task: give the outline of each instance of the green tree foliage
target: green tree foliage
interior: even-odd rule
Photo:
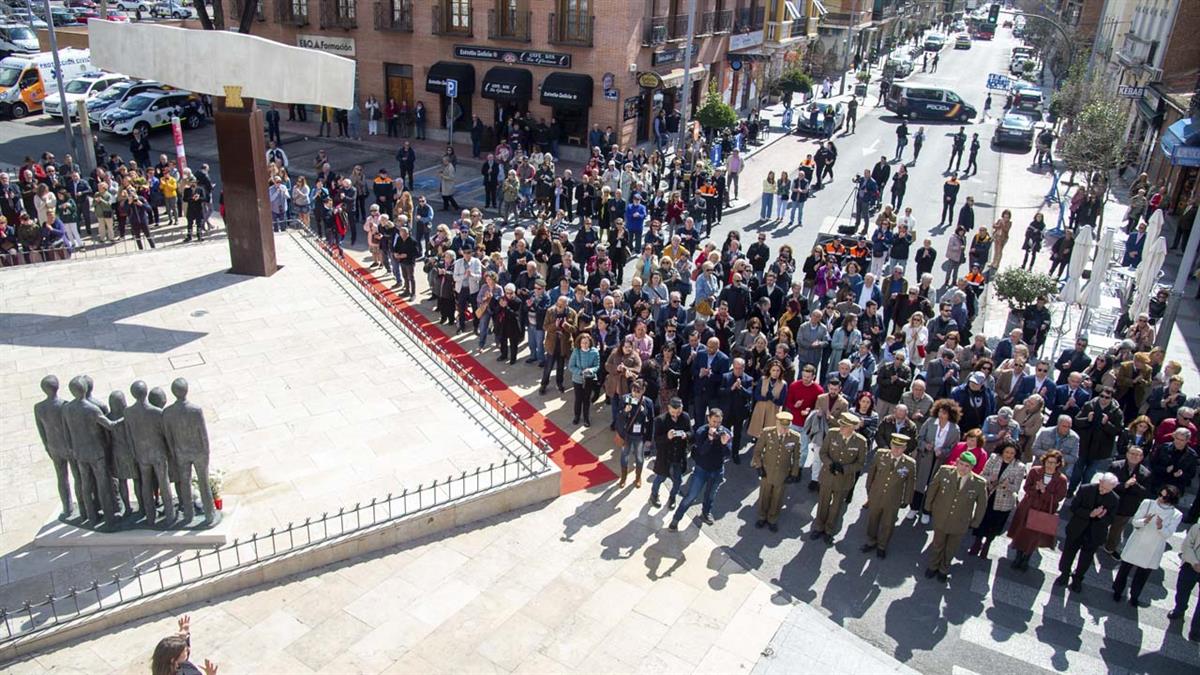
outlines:
[[[718,130],[724,129],[734,126],[738,121],[737,112],[729,105],[722,101],[714,84],[709,89],[703,106],[697,111],[696,119],[704,128]]]
[[[779,86],[782,91],[789,91],[794,93],[807,94],[812,91],[813,82],[811,77],[798,68],[791,68],[784,72],[779,80]]]

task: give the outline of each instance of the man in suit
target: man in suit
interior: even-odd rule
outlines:
[[[742,446],[745,425],[749,418],[753,401],[753,392],[754,382],[750,375],[745,373],[745,360],[739,357],[732,360],[730,370],[722,376],[719,394],[721,407],[724,413],[725,426],[731,430],[733,435],[731,457],[734,464],[740,464],[740,450]]]
[[[1071,516],[1067,525],[1059,567],[1060,574],[1053,584],[1057,586],[1069,585],[1069,589],[1077,593],[1082,591],[1082,581],[1085,574],[1092,566],[1096,549],[1106,541],[1109,528],[1118,510],[1120,501],[1114,489],[1120,481],[1114,474],[1106,472],[1100,475],[1098,482],[1082,486],[1070,504]]]
[[[899,510],[906,506],[914,489],[917,470],[916,461],[905,453],[911,438],[899,433],[891,435],[888,452],[878,451],[867,475],[866,484],[868,499],[867,541],[862,547],[862,552],[869,552],[874,549],[878,557],[884,558],[895,526]]]
[[[709,337],[705,344],[705,350],[697,353],[691,361],[690,368],[693,386],[694,405],[692,418],[696,420],[707,419],[707,409],[718,404],[719,390],[724,376],[730,369],[730,358],[720,350],[720,341],[715,337]]]
[[[1082,373],[1091,363],[1091,359],[1087,355],[1086,351],[1088,343],[1086,338],[1081,337],[1076,340],[1074,348],[1063,351],[1054,364],[1057,371],[1056,384],[1061,385],[1066,384],[1070,374],[1074,372]]]
[[[935,400],[948,397],[953,389],[959,385],[960,368],[954,357],[954,352],[948,349],[941,349],[937,359],[932,359],[926,366],[925,380],[928,394]]]
[[[1090,393],[1082,387],[1083,375],[1079,372],[1073,372],[1068,375],[1067,382],[1056,387],[1055,400],[1055,406],[1049,419],[1054,419],[1063,414],[1074,417],[1091,397]]]
[[[927,490],[925,508],[932,514],[934,529],[925,576],[931,578],[936,575],[943,584],[949,579],[950,564],[967,529],[980,526],[986,512],[988,500],[986,480],[972,471],[977,461],[973,454],[965,453],[959,457],[954,466],[944,466],[939,469]]]
[[[998,368],[1004,361],[1012,357],[1014,345],[1025,344],[1023,340],[1023,331],[1019,328],[1013,328],[1008,337],[1001,339],[997,344],[992,356],[992,360]]]
[[[414,181],[414,177],[416,158],[415,152],[407,139],[397,152],[396,156],[399,166],[400,177],[406,186],[412,189]]]
[[[500,165],[495,159],[494,154],[489,153],[481,168],[481,173],[485,191],[485,203],[484,208],[499,208],[497,196],[500,179],[501,170]]]
[[[1047,409],[1054,410],[1056,405],[1056,386],[1049,376],[1050,363],[1044,359],[1036,362],[1034,374],[1023,376],[1014,390],[1013,397],[1014,401],[1022,401],[1032,394],[1039,394],[1043,399]]]

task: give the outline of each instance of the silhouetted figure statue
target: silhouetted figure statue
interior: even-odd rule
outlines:
[[[147,508],[141,502],[141,481],[135,460],[133,442],[125,422],[127,405],[124,393],[118,390],[110,392],[108,418],[113,424],[110,434],[112,457],[112,476],[117,487],[117,491],[124,509],[124,516],[130,516],[134,510],[128,482],[131,478],[134,482],[134,494],[139,498],[139,505],[144,515]]]
[[[176,459],[180,494],[185,522],[189,522],[195,517],[191,491],[191,476],[194,469],[199,487],[207,525],[213,524],[216,515],[213,497],[208,480],[209,442],[203,412],[199,406],[187,401],[188,383],[183,377],[172,381],[171,390],[176,400],[163,411],[164,428],[169,448]]]
[[[107,438],[104,432],[113,426],[99,405],[87,397],[90,379],[85,376],[77,376],[70,381],[69,389],[73,398],[63,408],[64,427],[71,452],[78,463],[83,485],[82,492],[83,511],[88,521],[97,526],[100,522],[99,511],[103,511],[105,522],[111,526],[116,524],[116,509],[106,459]]]
[[[34,405],[35,423],[44,447],[54,466],[57,479],[57,484],[62,510],[61,517],[65,519],[74,515],[75,511],[72,501],[71,481],[73,477],[75,485],[76,499],[82,508],[82,490],[78,464],[74,461],[64,423],[63,412],[66,402],[58,396],[59,380],[55,375],[46,375],[41,382],[41,388],[46,395],[46,399]]]
[[[149,394],[146,382],[138,380],[131,385],[130,392],[135,402],[125,410],[125,425],[133,445],[134,456],[140,477],[139,502],[146,516],[148,524],[155,524],[157,520],[154,493],[156,487],[162,499],[163,513],[162,526],[170,527],[176,519],[175,501],[173,496],[170,466],[173,462],[165,435],[163,421],[163,407],[147,400]],[[165,405],[166,398],[161,389],[154,389],[160,393]]]

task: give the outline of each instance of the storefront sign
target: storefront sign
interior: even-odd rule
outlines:
[[[616,89],[608,89],[603,91],[603,95],[604,99],[610,101],[615,101],[619,99],[619,91]]]
[[[500,81],[485,81],[482,92],[487,97],[493,97],[510,98],[515,97],[520,93],[518,84],[514,82]]]
[[[654,72],[647,71],[640,74],[637,79],[639,86],[649,89],[657,89],[662,88],[664,84],[663,79],[660,75]]]
[[[740,34],[735,34],[730,36],[728,51],[734,51],[754,47],[763,44],[764,40],[764,30],[758,30],[752,32]]]
[[[454,58],[490,61],[495,61],[513,64],[559,68],[571,68],[571,55],[567,53],[562,53],[526,50],[503,50],[463,45],[455,45],[454,50]]]
[[[641,106],[641,96],[634,96],[625,99],[623,103],[623,120],[627,121],[635,119],[639,117]]]
[[[1122,85],[1117,88],[1120,96],[1127,98],[1135,98],[1133,99],[1142,98],[1145,94],[1146,88],[1143,86],[1130,86]]]
[[[730,67],[733,71],[739,71],[743,67],[743,63],[739,57],[738,59],[735,55],[730,55],[729,59],[729,63]]]
[[[296,37],[298,46],[309,49],[326,52],[345,57],[354,57],[356,53],[354,38],[342,37],[332,37],[320,35],[309,35],[301,34]]]
[[[651,62],[653,66],[657,66],[684,61],[685,48],[673,48],[662,51],[652,53]],[[699,48],[699,44],[694,42],[692,50],[692,56],[694,57],[698,54]]]

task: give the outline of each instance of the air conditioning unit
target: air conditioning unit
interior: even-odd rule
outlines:
[[[1163,76],[1163,69],[1149,66],[1144,66],[1143,69],[1147,76],[1147,82],[1152,83],[1161,81]]]

